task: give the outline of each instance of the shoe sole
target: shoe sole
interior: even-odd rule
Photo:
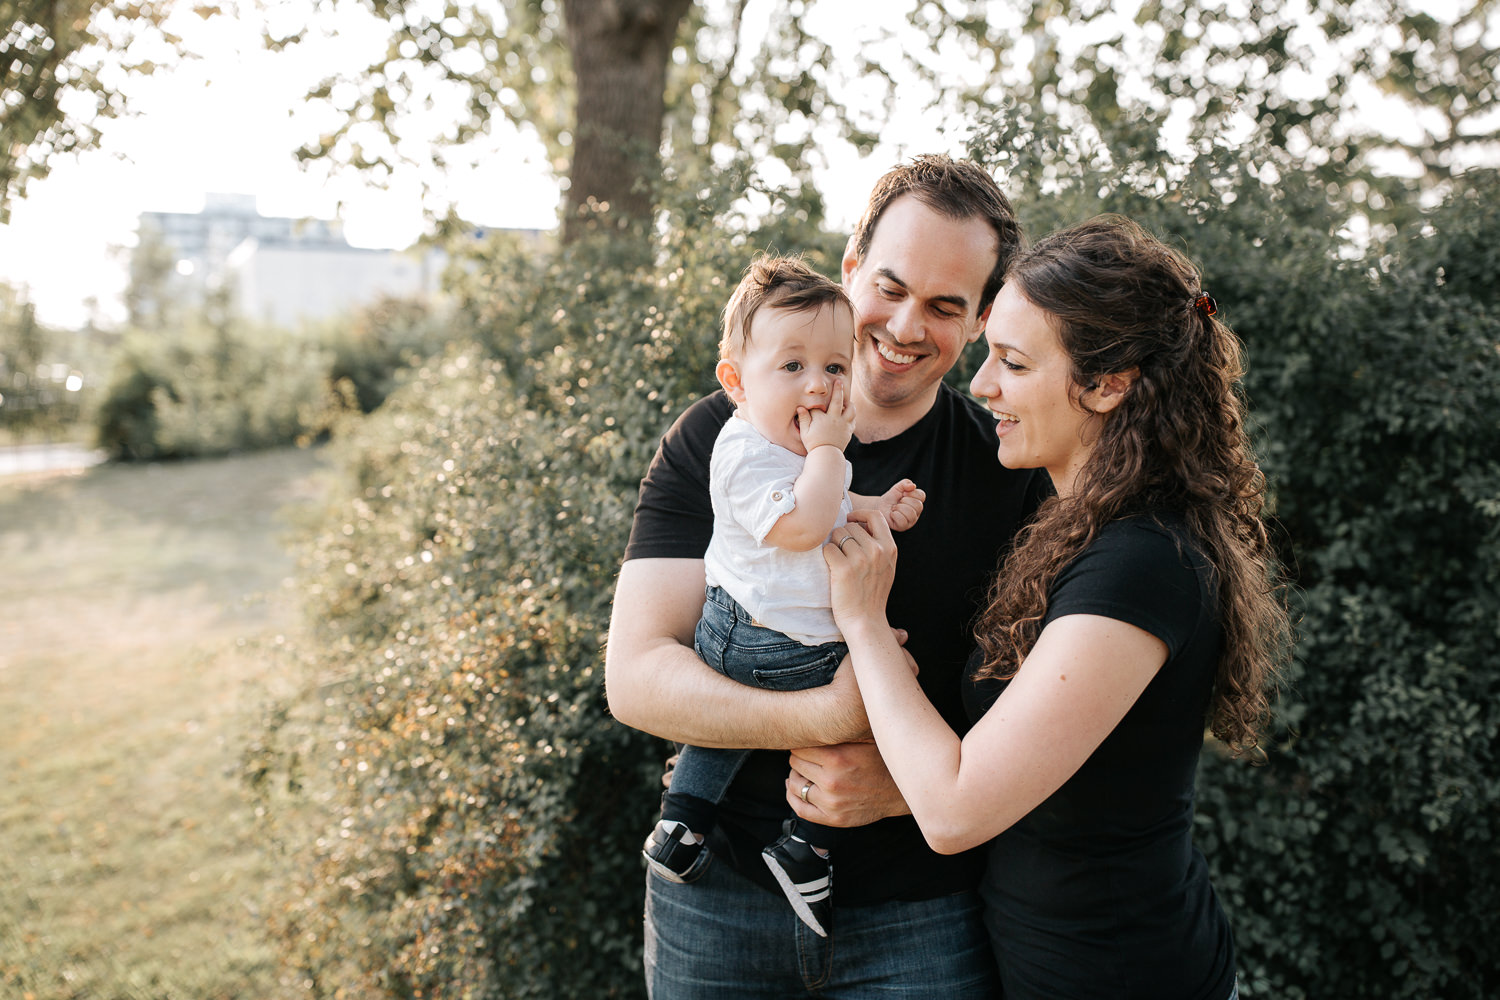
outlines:
[[[827,932],[813,914],[796,883],[793,883],[784,870],[763,854],[763,859],[799,918],[820,937],[828,937]],[[823,895],[827,896],[828,890],[825,884]]]

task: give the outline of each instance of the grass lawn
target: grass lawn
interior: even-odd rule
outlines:
[[[275,655],[280,636],[299,628],[297,610],[285,582],[294,566],[284,544],[287,511],[318,498],[323,470],[314,452],[284,450],[231,458],[0,479],[0,812],[0,996],[17,1000],[266,998],[274,992],[273,952],[263,928],[261,891],[274,861],[257,839],[251,800],[239,781],[240,754],[285,663]]]

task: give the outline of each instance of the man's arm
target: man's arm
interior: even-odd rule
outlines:
[[[615,594],[605,660],[607,697],[611,713],[624,724],[675,742],[707,747],[784,749],[841,743],[858,737],[868,729],[850,670],[843,670],[829,686],[794,692],[767,691],[734,682],[702,662],[692,650],[693,634],[702,606],[705,581],[702,559],[631,559],[622,564]]]

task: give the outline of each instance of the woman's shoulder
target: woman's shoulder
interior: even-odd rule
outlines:
[[[1120,517],[1105,524],[1098,531],[1093,545],[1114,548],[1130,547],[1151,550],[1169,550],[1186,552],[1196,555],[1199,547],[1195,541],[1185,516],[1181,511],[1162,510]]]
[[[1096,581],[1102,578],[1114,578],[1130,588],[1164,587],[1174,592],[1190,586],[1207,571],[1208,566],[1182,514],[1173,510],[1119,518],[1102,526],[1093,540],[1059,578],[1059,585],[1082,579]]]
[[[1073,613],[1096,614],[1131,623],[1162,639],[1175,656],[1214,607],[1211,569],[1193,542],[1185,520],[1179,516],[1136,516],[1113,521],[1101,528],[1092,542],[1059,576],[1050,593],[1047,620]]]

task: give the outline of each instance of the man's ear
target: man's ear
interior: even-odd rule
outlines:
[[[728,396],[737,404],[742,402],[745,395],[738,366],[732,359],[721,359],[716,367],[715,374],[720,384]]]
[[[1099,378],[1094,389],[1088,391],[1090,408],[1097,413],[1109,412],[1118,406],[1128,395],[1139,375],[1139,368],[1132,368],[1123,372],[1106,375]]]
[[[966,343],[974,343],[984,334],[993,305],[992,301],[976,318],[974,326],[967,339]]]
[[[852,234],[846,244],[841,264],[841,273],[842,283],[846,291],[849,290],[852,274],[857,268],[860,262],[856,249],[856,237]]]

